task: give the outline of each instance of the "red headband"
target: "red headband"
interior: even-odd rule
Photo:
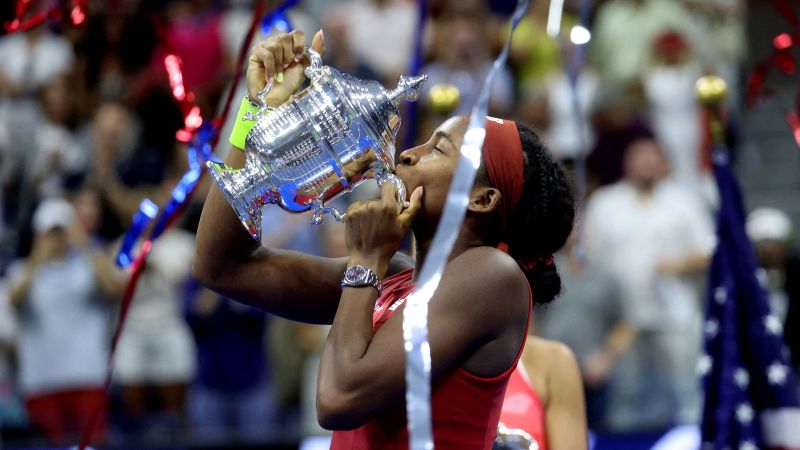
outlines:
[[[483,149],[483,158],[489,179],[493,186],[500,190],[502,197],[500,205],[500,211],[504,226],[516,210],[521,196],[524,180],[524,160],[522,152],[522,146],[517,126],[514,121],[499,119],[487,116],[485,123],[486,132]],[[533,256],[516,262],[525,270],[530,271],[534,269],[540,264],[551,267],[555,256],[551,254],[546,256]],[[501,241],[498,248],[507,253],[509,249],[507,243]]]
[[[501,202],[499,206],[502,219],[504,224],[516,210],[522,191],[524,179],[524,161],[522,153],[522,146],[516,122],[487,116],[485,122],[486,131],[482,154],[489,180],[502,194]]]

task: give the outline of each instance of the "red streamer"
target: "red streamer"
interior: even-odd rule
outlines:
[[[10,22],[4,23],[4,27],[7,33],[26,31],[40,25],[48,20],[61,21],[62,17],[62,8],[60,4],[56,4],[48,10],[36,12],[26,19],[22,19],[30,12],[31,0],[17,0],[15,7],[15,18]],[[87,8],[87,0],[72,0],[69,14],[71,24],[75,26],[79,26],[85,23]]]
[[[796,111],[789,110],[786,114],[786,120],[792,131],[793,135],[798,147],[800,147],[800,117]]]
[[[786,22],[795,27],[800,26],[800,17],[795,13],[793,8],[790,3],[786,0],[771,0],[771,2],[776,9],[782,16]]]
[[[87,0],[73,0],[72,5],[73,5],[70,13],[70,17],[73,25],[77,26],[81,25],[85,22],[87,7],[86,9]]]
[[[148,240],[143,243],[141,251],[138,257],[131,265],[131,273],[122,299],[119,318],[117,327],[112,338],[108,361],[104,386],[104,390],[107,392],[110,386],[111,380],[113,359],[117,348],[117,344],[123,330],[136,288],[140,277],[145,267],[146,259],[152,248],[152,241]],[[98,422],[105,408],[105,397],[102,397],[95,406],[89,421],[82,434],[79,446],[79,450],[83,450],[88,446]]]
[[[748,108],[755,106],[768,92],[764,85],[771,69],[777,69],[788,75],[796,75],[798,68],[798,64],[792,51],[796,48],[800,48],[800,33],[782,32],[772,38],[773,51],[767,59],[758,64],[748,78],[747,90],[745,99],[745,103]],[[792,26],[795,30],[800,31],[800,17],[794,10],[792,5],[786,0],[771,0],[772,4],[788,24]],[[800,91],[798,91],[798,100],[793,110],[788,110],[784,116],[792,131],[796,143],[800,148]],[[798,84],[800,88],[800,79]]]

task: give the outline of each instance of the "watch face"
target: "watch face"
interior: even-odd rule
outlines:
[[[360,281],[364,279],[367,273],[365,268],[360,266],[353,266],[348,269],[346,275],[346,279],[351,282]]]

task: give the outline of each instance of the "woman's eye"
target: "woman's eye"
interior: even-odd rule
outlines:
[[[444,153],[444,151],[438,146],[434,146],[434,149],[440,152],[440,153]]]

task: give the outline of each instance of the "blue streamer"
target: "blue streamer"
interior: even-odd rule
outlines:
[[[263,34],[271,34],[273,27],[280,32],[286,33],[292,30],[293,26],[286,13],[290,9],[297,5],[300,0],[286,0],[264,17],[261,24]]]
[[[150,239],[154,242],[165,230],[176,211],[188,200],[188,196],[197,184],[201,176],[206,161],[211,160],[215,162],[221,161],[213,155],[211,143],[217,131],[216,127],[209,121],[205,121],[188,146],[187,155],[189,167],[172,191],[170,200],[165,204],[152,232]]]
[[[197,184],[201,176],[206,161],[221,162],[214,154],[211,144],[218,130],[210,121],[204,121],[203,125],[198,129],[187,150],[187,155],[189,168],[183,175],[172,191],[170,200],[165,204],[150,235],[150,240],[155,241],[165,230],[173,216],[183,204],[187,202],[189,195]],[[125,235],[122,246],[116,258],[117,265],[123,268],[128,267],[135,259],[132,254],[135,244],[141,237],[148,224],[158,215],[159,208],[151,199],[144,199],[140,205],[139,210],[134,216],[131,226]]]
[[[160,208],[154,202],[149,199],[144,199],[139,206],[139,210],[133,217],[131,226],[126,233],[121,247],[116,258],[116,263],[119,267],[124,268],[128,267],[135,259],[132,254],[133,248],[140,237],[151,220],[155,218]]]

